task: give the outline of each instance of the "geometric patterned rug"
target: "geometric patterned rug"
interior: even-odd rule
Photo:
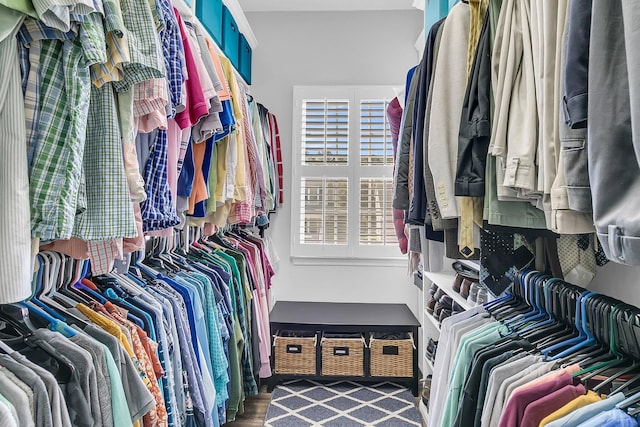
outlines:
[[[327,383],[320,383],[308,380],[295,380],[280,384],[275,388],[268,408],[264,425],[266,427],[367,427],[371,426],[390,427],[422,427],[421,417],[416,406],[415,399],[411,392],[406,388],[397,384],[388,382],[364,385],[349,381],[342,381]]]

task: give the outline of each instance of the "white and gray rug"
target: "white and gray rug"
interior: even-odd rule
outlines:
[[[372,426],[387,427],[422,427],[421,417],[416,406],[415,398],[407,388],[396,384],[387,382],[376,384],[364,385],[349,381],[332,382],[323,384],[308,380],[296,380],[279,384],[274,390],[268,409],[264,425],[266,427],[366,427]]]

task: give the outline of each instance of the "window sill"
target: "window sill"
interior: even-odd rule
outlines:
[[[292,265],[308,265],[331,266],[359,266],[368,267],[372,266],[379,267],[406,267],[407,263],[407,257],[405,256],[382,258],[344,258],[316,257],[291,256]]]

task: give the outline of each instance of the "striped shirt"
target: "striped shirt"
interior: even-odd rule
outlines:
[[[242,138],[238,138],[243,142],[238,145],[239,149],[238,159],[242,154],[244,158],[244,162],[239,162],[236,171],[236,183],[240,176],[245,184],[246,199],[242,200],[235,200],[232,211],[227,222],[234,224],[243,224],[250,223],[255,214],[255,207],[256,203],[255,196],[259,194],[259,186],[257,183],[257,170],[256,168],[258,156],[254,139],[253,129],[250,123],[250,117],[246,97],[235,84],[236,90],[234,96],[238,95],[238,100],[241,111],[241,134]],[[256,191],[258,187],[258,193]]]
[[[157,79],[152,79],[141,82],[134,85],[134,98],[133,109],[134,117],[139,118],[153,113],[160,110],[164,115],[165,111],[165,107],[168,103],[167,84],[167,80],[164,78],[159,78]],[[166,127],[166,119],[165,121],[165,129]]]
[[[78,16],[87,15],[95,11],[95,6],[92,0],[34,0],[33,4],[38,16],[44,25],[57,29],[63,32],[69,32],[72,28],[72,21],[77,19]]]
[[[134,219],[134,215],[124,168],[122,146],[118,123],[118,115],[112,83],[108,83],[100,87],[91,87],[91,101],[86,131],[87,137],[84,155],[84,167],[86,171],[86,185],[87,209],[76,216],[75,236],[87,241],[115,239],[126,237],[135,237],[137,233]]]
[[[29,209],[29,189],[27,165],[25,122],[21,86],[20,65],[15,34],[19,27],[16,27],[11,35],[0,42],[0,83],[0,104],[6,108],[0,108],[0,201],[0,233],[3,237],[0,242],[0,304],[12,303],[29,298],[31,294],[31,247]]]

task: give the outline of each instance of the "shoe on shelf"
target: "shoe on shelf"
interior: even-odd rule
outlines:
[[[429,404],[430,392],[432,377],[432,375],[427,375],[424,379],[420,380],[421,399],[424,405],[428,408]]]
[[[477,299],[478,292],[480,289],[480,285],[477,283],[473,283],[470,288],[468,298],[467,296],[467,301],[473,304],[475,304]]]
[[[429,295],[433,295],[438,291],[439,287],[434,283],[432,283],[429,290]]]
[[[448,309],[442,309],[439,314],[439,315],[438,319],[441,324],[443,320],[452,315],[452,310]]]
[[[487,301],[488,303],[488,293],[486,289],[482,288],[478,290],[475,304],[477,305],[481,305],[486,303]]]
[[[446,294],[443,290],[438,288],[437,290],[431,297],[427,302],[426,309],[428,313],[433,315],[434,313],[435,307],[438,301]]]
[[[467,299],[469,295],[470,291],[470,289],[473,285],[475,282],[467,278],[464,278],[462,282],[460,290],[460,294],[463,298]]]
[[[479,272],[478,270],[467,265],[460,261],[456,261],[451,265],[455,272],[465,277],[469,278],[473,281],[479,281]]]
[[[454,301],[453,300],[452,307],[452,311],[455,312],[454,314],[465,311],[465,310],[461,305]]]
[[[438,341],[434,341],[434,340],[430,338],[426,348],[425,355],[428,359],[432,361],[432,362],[435,361],[435,356],[437,349]]]
[[[462,282],[464,281],[464,276],[463,276],[460,274],[456,274],[455,278],[454,279],[452,287],[455,292],[460,293],[461,289]]]

